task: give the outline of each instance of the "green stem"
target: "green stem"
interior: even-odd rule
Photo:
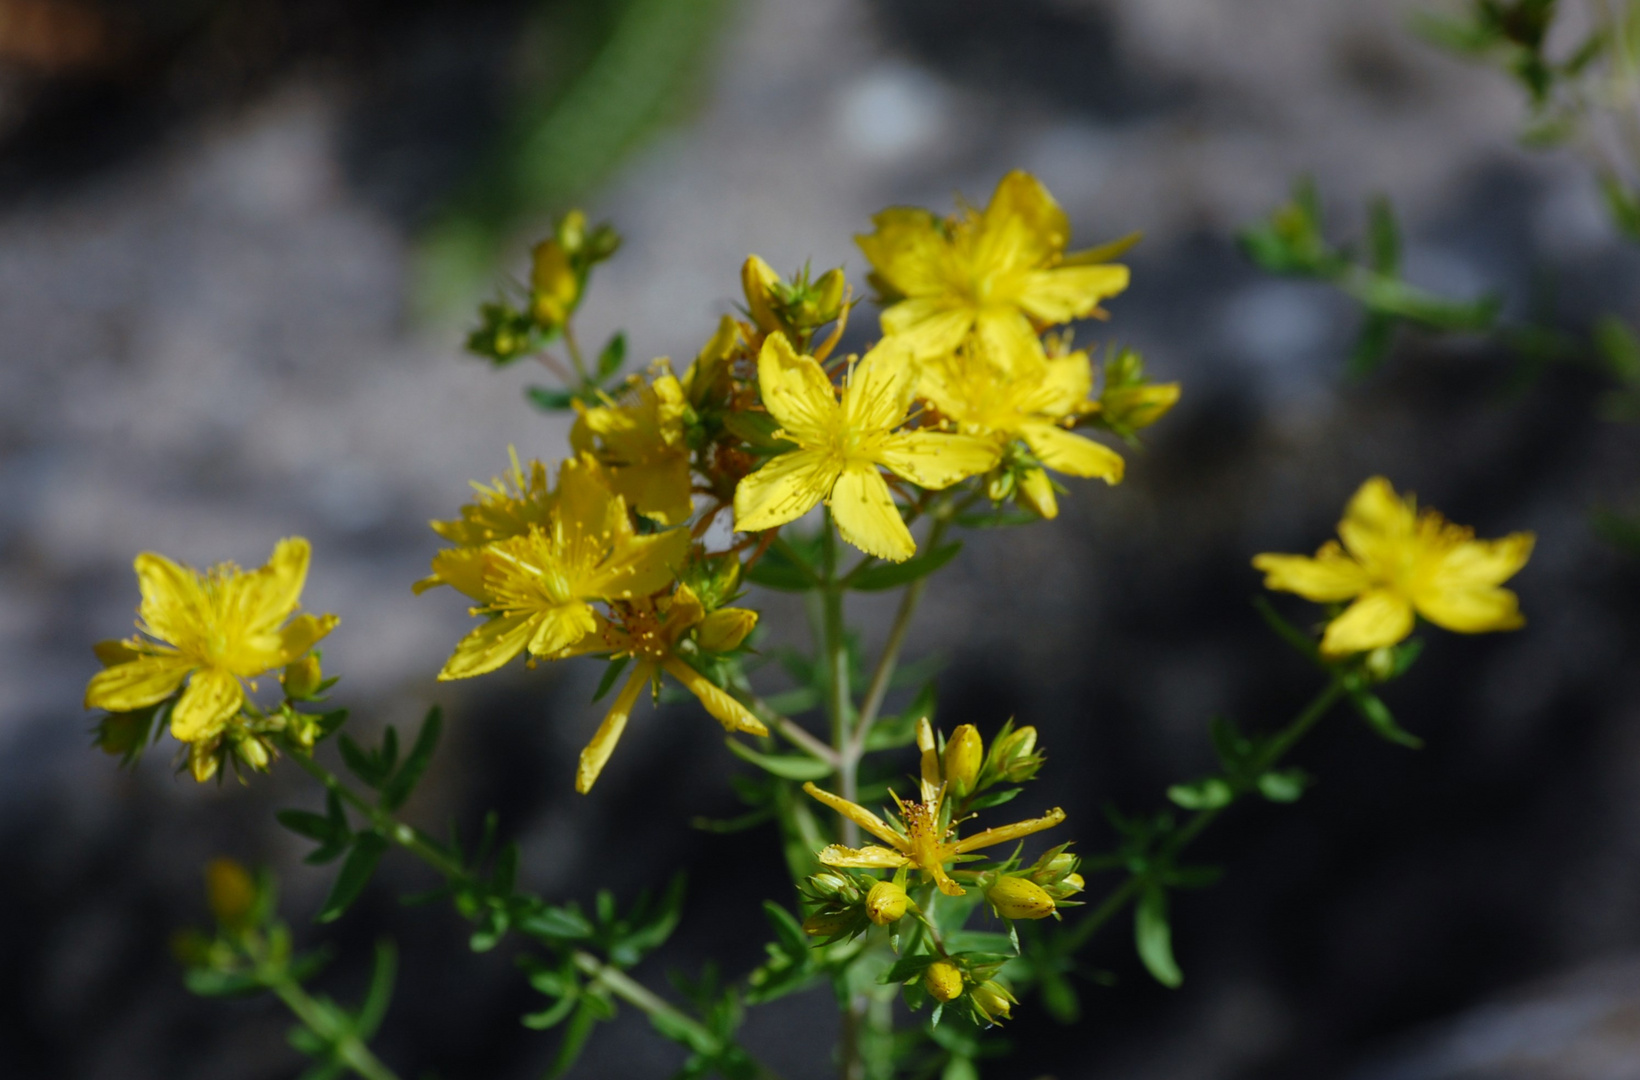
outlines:
[[[840,796],[851,801],[857,798],[857,757],[848,754],[852,743],[852,702],[847,641],[844,625],[843,595],[845,590],[837,574],[837,555],[834,525],[828,513],[823,524],[821,556],[821,649],[826,671],[827,706]],[[851,847],[859,844],[858,827],[846,819],[843,825],[843,843]]]
[[[570,323],[566,321],[561,330],[568,355],[582,384],[582,388],[592,385],[593,380],[589,377],[581,351]]]
[[[333,1045],[338,1059],[355,1073],[366,1080],[399,1080],[395,1073],[377,1058],[365,1043],[350,1031],[337,1030],[333,1019],[290,975],[282,973],[267,980],[266,985],[306,1027]]]
[[[1245,775],[1256,778],[1275,766],[1330,710],[1346,692],[1343,676],[1335,676],[1323,690],[1249,763]],[[1069,951],[1081,948],[1105,924],[1134,899],[1148,881],[1145,871],[1132,874],[1080,920],[1067,937]],[[1230,802],[1222,806],[1199,810],[1164,843],[1154,862],[1167,864],[1192,842],[1221,814],[1246,792],[1238,789]]]

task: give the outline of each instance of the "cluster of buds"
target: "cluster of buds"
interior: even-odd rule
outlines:
[[[976,1023],[982,1026],[989,1026],[1011,1018],[1011,1008],[1019,1002],[1004,983],[994,977],[1002,965],[998,963],[972,964],[959,956],[934,961],[923,972],[922,987],[941,1007],[960,1000],[966,1002]]]
[[[1078,905],[1069,898],[1084,890],[1085,882],[1078,871],[1079,859],[1068,851],[1069,844],[1062,844],[1045,853],[1031,867],[1015,868],[1010,864],[993,874],[987,874],[983,892],[996,915],[1009,920],[1058,918],[1058,908]]]
[[[608,223],[588,229],[584,213],[575,209],[559,220],[553,234],[533,248],[529,289],[522,305],[507,297],[480,306],[481,324],[468,336],[467,350],[503,365],[535,351],[561,333],[581,303],[589,272],[597,264],[611,257],[619,247],[622,239]]]
[[[1100,396],[1089,411],[1089,415],[1095,417],[1110,431],[1131,443],[1135,441],[1139,431],[1152,425],[1176,404],[1181,393],[1178,383],[1156,383],[1147,379],[1143,357],[1137,350],[1127,347],[1113,348],[1107,351],[1103,367],[1103,384]]]
[[[830,269],[811,281],[809,268],[805,266],[788,280],[782,279],[766,261],[755,255],[747,259],[742,268],[742,283],[746,301],[746,314],[762,333],[782,332],[795,341],[834,321],[845,320],[850,303],[850,291],[841,268]]]

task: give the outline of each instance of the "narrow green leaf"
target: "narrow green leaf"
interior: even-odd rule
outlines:
[[[603,675],[591,700],[595,703],[603,698],[613,687],[616,681],[630,662],[630,656],[622,656],[609,662]]]
[[[374,755],[366,751],[347,735],[343,734],[338,737],[338,746],[345,764],[349,771],[371,788],[379,788],[387,775]]]
[[[1168,799],[1182,808],[1192,810],[1217,809],[1229,805],[1235,799],[1235,791],[1223,777],[1210,777],[1193,783],[1171,785],[1166,792]]]
[[[933,573],[951,561],[961,550],[963,543],[956,541],[898,563],[883,563],[865,567],[846,578],[844,583],[848,588],[863,592],[887,590],[901,586]]]
[[[1388,707],[1376,694],[1366,690],[1355,690],[1350,695],[1350,699],[1357,711],[1372,729],[1383,738],[1393,743],[1415,749],[1421,748],[1424,744],[1422,739],[1406,731],[1398,725]]]
[[[877,980],[881,984],[903,983],[919,976],[931,965],[940,958],[935,954],[919,954],[901,957],[885,972]]]
[[[587,939],[593,936],[595,929],[589,920],[577,909],[551,906],[538,909],[520,922],[519,929],[528,935],[557,941],[574,941]]]
[[[577,396],[573,392],[536,386],[532,386],[525,390],[527,399],[535,406],[545,411],[561,411],[571,408]]]
[[[688,1047],[697,1053],[710,1056],[715,1055],[721,1048],[716,1039],[686,1018],[675,1016],[669,1012],[649,1012],[650,1024],[664,1037]]]
[[[775,932],[783,951],[794,960],[803,961],[807,959],[810,951],[810,941],[797,919],[781,905],[771,900],[764,900],[763,909],[766,917]]]
[[[335,827],[329,818],[315,813],[294,809],[279,811],[276,815],[276,820],[289,830],[307,838],[322,842],[329,842],[335,836]]]
[[[609,340],[599,355],[597,362],[597,380],[605,381],[618,370],[624,362],[626,354],[626,338],[624,332],[617,332]]]
[[[1268,626],[1281,638],[1297,651],[1313,661],[1320,662],[1319,646],[1314,638],[1295,627],[1279,614],[1266,598],[1258,595],[1253,602],[1255,607]]]
[[[866,749],[872,751],[895,749],[909,745],[915,741],[918,723],[924,718],[932,719],[936,708],[936,690],[933,682],[926,682],[910,705],[896,716],[880,718],[867,735]]]
[[[365,999],[357,1018],[355,1032],[363,1040],[368,1040],[375,1034],[384,1018],[391,1001],[397,969],[397,959],[396,948],[391,940],[383,939],[377,941],[371,980]]]
[[[975,811],[991,808],[1013,801],[1024,789],[1017,787],[995,789],[975,798],[968,803],[968,809]]]
[[[1363,378],[1377,371],[1390,354],[1398,321],[1395,317],[1368,310],[1346,365],[1347,373],[1354,378]]]
[[[525,1015],[520,1019],[524,1026],[538,1031],[552,1028],[568,1017],[578,1004],[579,996],[573,993],[564,996],[554,1004],[543,1010]]]
[[[370,879],[389,843],[377,833],[367,832],[358,835],[348,856],[342,866],[316,921],[326,923],[336,920],[358,897]]]
[[[1294,768],[1285,770],[1273,770],[1265,773],[1258,777],[1257,786],[1260,793],[1271,802],[1288,803],[1298,800],[1311,782],[1311,778],[1301,769]]]
[[[1062,975],[1056,972],[1050,972],[1043,976],[1040,989],[1042,1001],[1050,1015],[1061,1024],[1073,1024],[1079,1019],[1081,1014],[1079,998],[1069,981]]]
[[[556,1056],[547,1074],[548,1080],[556,1080],[561,1077],[573,1066],[580,1055],[597,1022],[593,997],[582,997],[580,1006],[570,1020]]]
[[[1370,264],[1374,270],[1387,275],[1397,275],[1400,269],[1402,245],[1393,205],[1387,197],[1380,195],[1370,201],[1368,209],[1368,241]]]
[[[819,587],[819,579],[811,568],[793,560],[780,547],[771,547],[744,575],[745,581],[779,591],[804,592]]]
[[[412,747],[402,766],[382,787],[380,796],[382,808],[390,812],[403,805],[423,776],[437,747],[442,731],[442,713],[439,707],[435,706],[428,711]]]
[[[1176,988],[1182,984],[1182,976],[1173,955],[1167,908],[1167,893],[1159,885],[1151,884],[1144,889],[1135,910],[1135,940],[1138,953],[1146,968],[1157,981],[1170,988]]]
[[[832,773],[831,766],[814,758],[792,755],[772,755],[762,753],[731,737],[726,740],[727,746],[734,755],[774,775],[785,779],[799,781],[820,779]]]

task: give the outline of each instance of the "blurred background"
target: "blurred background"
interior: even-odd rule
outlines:
[[[1404,336],[1381,375],[1351,382],[1343,372],[1359,313],[1325,287],[1269,278],[1237,253],[1233,233],[1283,199],[1295,174],[1315,175],[1346,235],[1369,194],[1391,194],[1405,221],[1409,280],[1461,298],[1500,289],[1511,312],[1537,302],[1567,326],[1635,307],[1640,260],[1613,236],[1588,169],[1574,157],[1519,149],[1519,90],[1422,44],[1405,27],[1417,3],[1277,0],[0,0],[0,852],[0,1076],[24,1078],[276,1078],[300,1071],[277,1004],[192,999],[167,951],[173,930],[204,919],[200,865],[224,854],[281,871],[285,911],[305,941],[338,945],[322,989],[356,998],[378,931],[398,939],[404,966],[379,1051],[405,1077],[538,1077],[557,1041],[516,1022],[538,1004],[502,951],[474,957],[453,914],[397,905],[429,875],[392,856],[360,907],[322,935],[308,922],[330,881],[271,813],[317,800],[288,767],[245,788],[174,778],[162,751],[129,772],[92,750],[80,702],[95,640],[127,633],[137,599],[130,558],[148,548],[194,563],[261,563],[279,536],[306,534],[316,549],[307,605],[343,616],[324,651],[360,726],[411,725],[433,701],[447,707],[448,741],[409,815],[433,830],[495,810],[524,848],[524,880],[550,897],[582,899],[607,883],[624,899],[687,868],[692,889],[683,927],[643,977],[717,958],[734,974],[761,960],[759,897],[785,894],[770,838],[700,833],[689,820],[736,812],[716,725],[689,706],[641,714],[592,797],[572,793],[573,758],[596,722],[591,664],[437,686],[431,678],[469,622],[459,596],[409,594],[438,544],[426,525],[519,453],[555,459],[567,432],[523,401],[536,370],[490,371],[458,350],[474,302],[522,267],[527,244],[574,199],[628,237],[582,309],[584,338],[626,328],[637,357],[692,355],[736,297],[741,259],[865,269],[849,238],[883,205],[981,199],[1009,168],[1034,170],[1068,208],[1080,245],[1143,229],[1132,287],[1082,339],[1130,342],[1185,393],[1116,489],[1079,483],[1056,524],[974,537],[914,624],[914,656],[942,655],[940,723],[1037,724],[1051,760],[1031,799],[1065,805],[1084,852],[1112,843],[1100,807],[1157,808],[1164,786],[1210,768],[1209,716],[1273,728],[1318,686],[1257,620],[1254,552],[1313,550],[1361,479],[1379,472],[1487,536],[1535,529],[1539,550],[1517,584],[1531,623],[1506,637],[1437,636],[1388,703],[1429,745],[1417,753],[1384,743],[1340,710],[1297,755],[1321,782],[1295,806],[1241,806],[1199,846],[1227,877],[1174,905],[1182,990],[1149,981],[1119,920],[1087,955],[1116,985],[1083,985],[1084,1017],[1069,1028],[1024,1008],[996,1077],[1405,1079],[1640,1077],[1640,562],[1597,538],[1589,513],[1640,491],[1640,431],[1595,419],[1600,380],[1560,370],[1509,393],[1504,360],[1477,343]],[[819,989],[752,1012],[747,1044],[793,1080],[828,1076],[836,1013]],[[680,1055],[630,1012],[594,1038],[577,1076],[667,1076]],[[801,639],[793,606],[768,604],[776,636]],[[859,609],[880,635],[887,608]]]

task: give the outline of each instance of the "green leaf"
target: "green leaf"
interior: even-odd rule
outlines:
[[[702,1055],[715,1055],[720,1048],[716,1039],[685,1017],[676,1016],[668,1012],[653,1011],[648,1014],[651,1025],[666,1038],[682,1044]]]
[[[346,766],[354,775],[371,788],[379,788],[385,781],[389,772],[377,755],[365,750],[346,734],[341,734],[338,739],[338,746]]]
[[[877,981],[883,984],[903,983],[919,976],[930,966],[941,958],[936,954],[919,954],[901,957],[886,971],[881,974]]]
[[[322,815],[295,809],[279,811],[276,815],[276,820],[289,830],[307,838],[324,843],[329,842],[335,837],[335,827],[330,819]]]
[[[570,408],[578,396],[571,391],[532,386],[526,389],[525,394],[530,403],[545,411],[562,411]]]
[[[1190,784],[1178,784],[1170,786],[1165,793],[1170,801],[1185,809],[1194,810],[1217,809],[1231,804],[1235,798],[1235,791],[1223,777],[1209,777]]]
[[[563,1075],[573,1066],[580,1055],[597,1022],[595,998],[583,996],[580,1000],[580,1007],[576,1010],[567,1027],[558,1052],[547,1074],[548,1080],[556,1080]]]
[[[832,767],[826,763],[809,757],[793,755],[772,755],[762,753],[731,737],[726,740],[727,746],[734,755],[776,776],[793,781],[818,780],[832,773]]]
[[[609,339],[597,359],[596,378],[601,381],[606,380],[618,370],[624,362],[626,354],[626,338],[624,332],[618,332]]]
[[[1167,908],[1167,893],[1159,885],[1151,884],[1144,889],[1135,910],[1135,940],[1138,953],[1146,968],[1157,981],[1170,988],[1176,988],[1182,984],[1182,976],[1173,955]]]
[[[961,541],[954,542],[913,557],[901,563],[884,563],[864,567],[844,580],[845,587],[864,592],[887,590],[904,585],[935,572],[952,560],[962,549]]]
[[[1253,602],[1255,607],[1268,626],[1281,638],[1297,651],[1313,661],[1320,663],[1320,656],[1317,642],[1311,636],[1296,628],[1279,614],[1266,598],[1258,595]]]
[[[547,1030],[557,1025],[569,1016],[579,1002],[579,994],[572,993],[564,996],[546,1009],[525,1015],[521,1019],[523,1025],[534,1030]]]
[[[1274,770],[1266,772],[1257,778],[1258,791],[1269,801],[1281,803],[1290,803],[1299,799],[1312,780],[1302,769],[1293,768],[1285,770]]]
[[[806,592],[819,587],[820,580],[811,568],[793,560],[779,547],[770,547],[763,556],[744,573],[744,579],[754,584],[779,591]]]
[[[590,921],[577,909],[552,906],[548,906],[537,909],[519,923],[520,931],[531,936],[557,941],[577,941],[592,937],[595,931]]]
[[[724,426],[730,433],[758,450],[771,451],[796,450],[796,444],[775,436],[781,425],[768,413],[756,413],[744,411],[733,411],[723,415]]]
[[[1040,987],[1041,1000],[1051,1017],[1063,1024],[1073,1024],[1080,1018],[1080,1002],[1075,990],[1064,976],[1056,972],[1050,972],[1043,975]]]
[[[1382,274],[1393,276],[1400,272],[1402,246],[1399,230],[1395,217],[1393,205],[1387,197],[1380,195],[1369,201],[1368,243],[1370,264],[1373,269]]]
[[[986,809],[1001,805],[1015,799],[1024,789],[1017,787],[992,790],[975,798],[968,803],[968,809],[975,811]]]
[[[764,900],[763,905],[765,916],[774,930],[778,941],[783,951],[794,960],[803,961],[807,959],[810,951],[810,941],[797,919],[782,906],[771,900]]]
[[[356,1021],[355,1032],[361,1040],[368,1040],[375,1034],[384,1018],[391,1001],[397,969],[397,955],[393,941],[382,939],[377,941],[371,981]]]
[[[600,700],[613,688],[614,684],[630,662],[630,656],[622,656],[609,662],[594,694],[591,700],[595,703]]]
[[[240,996],[260,991],[265,988],[262,982],[253,975],[221,972],[196,968],[184,972],[184,984],[190,992],[205,997]]]
[[[911,704],[899,714],[878,719],[867,736],[865,746],[868,751],[895,749],[909,745],[915,741],[918,723],[924,718],[933,719],[936,705],[936,690],[933,682],[926,682]]]
[[[402,806],[423,776],[437,747],[442,731],[442,713],[439,707],[435,706],[428,711],[414,743],[402,766],[381,788],[380,800],[382,808],[390,812]]]
[[[1347,363],[1347,372],[1351,377],[1362,378],[1377,371],[1388,357],[1392,348],[1398,320],[1391,316],[1369,311],[1364,319]]]
[[[1399,726],[1385,703],[1375,694],[1366,690],[1356,690],[1350,693],[1350,699],[1359,714],[1376,733],[1388,741],[1414,749],[1420,749],[1424,744],[1422,739],[1406,731]]]
[[[335,922],[358,897],[370,879],[389,843],[377,833],[366,832],[358,835],[348,855],[316,920],[322,923]]]

